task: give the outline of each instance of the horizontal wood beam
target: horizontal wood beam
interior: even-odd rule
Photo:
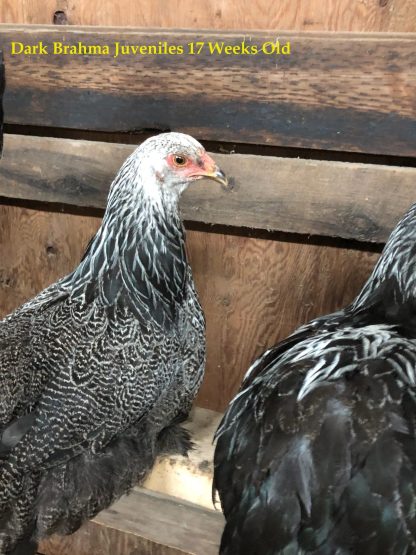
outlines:
[[[392,228],[403,213],[416,199],[416,169],[364,164],[319,161],[233,154],[213,154],[216,160],[231,179],[234,189],[225,192],[216,182],[203,180],[192,185],[183,196],[182,207],[183,218],[190,221],[352,239],[379,243],[385,241]],[[109,185],[126,157],[132,152],[134,146],[89,141],[14,135],[5,134],[4,158],[0,163],[0,196],[88,207],[104,208]]]
[[[129,495],[123,497],[109,509],[101,512],[94,520],[87,523],[73,535],[61,537],[54,536],[40,545],[39,551],[40,555],[90,555],[94,554],[105,555],[125,554],[158,555],[217,555],[224,522],[221,512],[206,509],[156,493],[143,490],[135,490]]]
[[[187,31],[183,30],[2,25],[0,35],[0,48],[4,49],[7,72],[7,87],[5,97],[6,122],[14,124],[124,132],[146,129],[181,130],[206,140],[212,140],[338,150],[405,156],[416,156],[416,34],[256,32]],[[115,42],[125,46],[155,46],[160,54],[133,54],[116,56]],[[41,43],[47,54],[11,55],[12,41],[33,46]],[[216,45],[224,45],[241,50],[243,41],[245,47],[257,47],[261,52],[255,55],[218,53]],[[275,44],[277,39],[281,47],[290,43],[290,54],[268,55],[261,51],[264,43]],[[53,53],[56,43],[76,48],[76,54]],[[191,55],[189,43],[203,42],[201,53]],[[97,54],[81,53],[83,47],[95,46]],[[176,53],[183,49],[183,54],[164,54],[167,45]]]

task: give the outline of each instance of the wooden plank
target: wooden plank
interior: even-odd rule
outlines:
[[[415,156],[416,114],[416,34],[388,34],[278,33],[280,44],[291,43],[291,55],[239,55],[211,54],[208,44],[223,43],[238,47],[242,42],[259,47],[265,42],[276,41],[276,32],[209,32],[102,28],[40,27],[3,26],[0,35],[0,47],[4,49],[9,76],[5,98],[5,105],[8,123],[109,131],[133,132],[139,129],[172,129],[184,131],[205,139],[353,151],[406,156]],[[184,48],[184,55],[130,55],[114,58],[114,42],[131,45],[167,44]],[[102,47],[110,45],[109,55],[53,55],[53,42],[74,45],[80,43]],[[49,55],[11,55],[11,41],[34,45],[41,40]],[[187,44],[196,41],[206,42],[200,55],[187,55]]]
[[[348,304],[358,292],[371,271],[379,255],[358,250],[292,242],[285,239],[271,240],[187,230],[187,246],[196,286],[207,321],[207,360],[206,375],[196,405],[222,412],[237,390],[250,363],[263,351],[285,337],[297,327],[312,318],[335,310]],[[0,318],[48,285],[74,269],[78,263],[89,240],[100,224],[102,218],[2,205],[0,209]]]
[[[30,0],[4,0],[0,4],[0,21],[4,23],[27,23],[48,24],[53,21],[53,15],[56,10],[63,11],[70,25],[109,25],[151,27],[173,27],[192,28],[243,29],[276,29],[372,32],[382,31],[399,32],[416,30],[416,8],[413,0],[383,0],[367,2],[352,2],[348,0],[283,0],[279,2],[272,0],[180,0],[171,0],[166,10],[166,0],[141,0],[139,4],[134,0],[121,0],[109,3],[98,0]]]
[[[10,312],[48,285],[73,270],[78,263],[87,244],[100,225],[101,219],[88,216],[53,213],[22,209],[15,207],[1,206],[0,217],[0,297],[1,317]]]
[[[403,213],[416,198],[416,169],[401,167],[242,155],[214,154],[215,158],[234,184],[234,188],[228,192],[212,182],[198,182],[189,187],[183,198],[182,209],[184,218],[190,221],[326,236],[334,236],[370,242],[384,242],[392,228]],[[134,146],[99,142],[12,135],[7,135],[3,160],[0,164],[0,195],[7,197],[103,208],[110,183],[123,161],[134,150]]]
[[[130,495],[122,498],[108,509],[102,512],[92,521],[83,526],[80,530],[71,536],[61,537],[55,536],[41,544],[39,551],[42,555],[138,555],[217,555],[223,524],[223,517],[219,511],[207,510],[191,504],[144,490],[134,490]]]
[[[139,6],[131,0],[123,0],[116,5],[103,6],[102,2],[72,2],[72,8],[68,14],[71,24],[110,25],[124,25],[166,27],[238,29],[279,29],[345,31],[416,31],[416,10],[412,0],[395,0],[359,3],[348,0],[311,0],[307,2],[300,0],[284,0],[280,2],[273,0],[228,0],[224,2],[220,0],[173,0],[168,11],[164,0],[149,0],[141,2]]]

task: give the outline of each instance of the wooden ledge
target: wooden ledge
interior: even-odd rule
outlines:
[[[135,490],[129,495],[124,497],[107,510],[102,512],[93,520],[87,523],[73,535],[64,537],[54,536],[40,545],[39,553],[45,555],[217,555],[224,522],[220,511],[214,512],[180,500],[145,490]]]

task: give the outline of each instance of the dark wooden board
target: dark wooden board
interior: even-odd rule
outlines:
[[[39,551],[42,555],[211,555],[217,555],[223,524],[222,514],[170,497],[144,490],[135,489],[129,496],[125,496],[111,507],[97,516],[93,521],[89,522],[73,535],[64,537],[55,536],[41,544]]]
[[[384,242],[399,217],[416,199],[416,169],[376,165],[241,155],[213,154],[214,157],[233,182],[233,190],[226,191],[213,181],[201,181],[190,186],[184,195],[181,206],[184,218],[191,221],[323,236],[333,236],[370,242]],[[133,150],[134,146],[98,142],[14,135],[6,135],[4,157],[0,164],[0,196],[82,206],[104,208],[110,183],[123,161]]]
[[[415,157],[416,115],[416,33],[376,34],[196,31],[149,29],[18,26],[4,25],[0,31],[0,48],[4,49],[8,74],[5,102],[7,123],[109,131],[133,132],[140,129],[168,129],[185,131],[204,139],[352,151]],[[207,47],[199,55],[132,55],[115,58],[111,49],[109,55],[51,55],[53,42],[105,46],[117,42],[133,45],[166,44],[184,47],[194,41],[240,45],[242,41],[258,46],[278,38],[281,44],[291,41],[291,55],[210,55]],[[41,41],[50,52],[46,55],[11,55],[11,40],[33,45]]]

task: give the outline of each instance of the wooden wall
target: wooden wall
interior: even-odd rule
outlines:
[[[42,24],[53,23],[53,15],[55,11],[64,11],[69,24],[94,25],[193,28],[208,29],[266,29],[289,30],[364,31],[372,32],[379,31],[416,31],[416,13],[414,0],[122,0],[116,1],[102,0],[3,0],[0,4],[0,22],[5,23],[23,23]]]
[[[376,259],[376,254],[353,249],[297,242],[282,236],[268,239],[203,231],[189,230],[188,247],[196,282],[207,317],[208,349],[207,375],[198,400],[200,405],[221,411],[236,389],[251,360],[266,348],[286,335],[298,325],[315,316],[343,306],[353,298],[368,275]],[[416,6],[413,0],[283,0],[253,0],[169,1],[169,9],[165,0],[123,0],[119,2],[90,0],[3,0],[0,6],[0,23],[52,23],[56,10],[63,11],[69,24],[153,26],[225,29],[229,28],[264,29],[362,31],[416,31]],[[97,217],[6,205],[0,206],[0,312],[4,314],[71,269],[76,265],[88,240],[101,222]]]

